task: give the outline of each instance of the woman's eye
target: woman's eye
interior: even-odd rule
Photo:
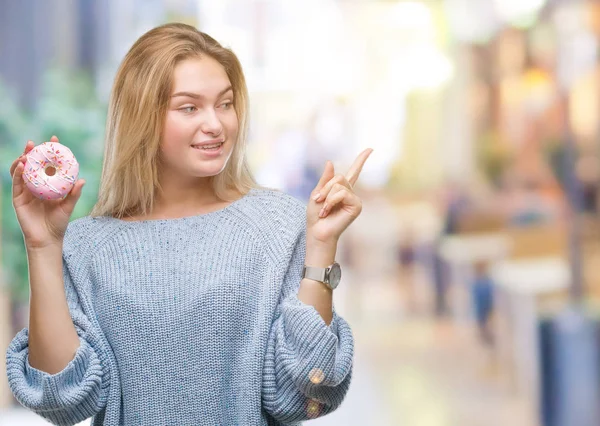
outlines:
[[[221,108],[225,110],[230,109],[231,105],[232,107],[232,102],[226,102],[222,104],[221,103]]]
[[[196,109],[196,107],[192,106],[188,106],[186,107],[180,108],[179,110],[189,114],[190,113],[194,112]]]

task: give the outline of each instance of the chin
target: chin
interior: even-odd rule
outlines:
[[[218,175],[224,171],[225,169],[226,163],[223,164],[219,166],[215,165],[215,167],[204,167],[200,170],[199,170],[195,173],[197,177],[212,177]]]
[[[191,164],[189,163],[189,169],[192,175],[199,177],[209,177],[217,175],[221,173],[226,167],[229,161],[230,155],[231,157],[231,152],[222,153],[219,157],[213,158],[199,159],[193,158]]]

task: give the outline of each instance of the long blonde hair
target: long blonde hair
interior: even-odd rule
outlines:
[[[255,180],[249,168],[246,157],[246,142],[248,122],[248,91],[240,62],[231,50],[223,47],[213,38],[191,26],[179,23],[171,23],[154,28],[140,37],[129,50],[119,68],[112,88],[106,124],[105,149],[98,200],[91,212],[92,216],[113,216],[119,218],[130,215],[146,215],[152,211],[155,201],[156,191],[160,189],[158,178],[159,150],[171,91],[174,68],[180,61],[193,57],[207,56],[213,58],[223,66],[231,83],[234,94],[234,106],[239,122],[239,130],[230,159],[222,172],[210,178],[217,197],[224,201],[232,201],[230,194],[234,192],[245,194],[252,188],[262,188]]]

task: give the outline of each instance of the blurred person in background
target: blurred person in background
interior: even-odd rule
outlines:
[[[447,289],[450,283],[450,270],[449,266],[443,258],[440,252],[440,247],[442,239],[447,236],[455,234],[459,232],[461,220],[464,214],[467,213],[470,206],[470,201],[465,190],[458,182],[451,182],[444,187],[440,198],[440,202],[442,221],[442,227],[438,236],[433,244],[433,257],[432,270],[435,298],[435,312],[436,316],[441,317],[446,316],[448,312]]]
[[[487,345],[491,345],[493,341],[493,335],[492,331],[491,318],[493,307],[493,282],[489,272],[489,266],[487,262],[483,261],[479,261],[474,266],[474,279],[471,286],[471,290],[472,302],[480,340]]]
[[[150,30],[134,43],[117,72],[110,100],[104,161],[99,199],[90,215],[68,223],[85,181],[79,179],[66,199],[51,201],[36,199],[24,186],[22,174],[27,154],[34,148],[31,140],[10,168],[13,179],[13,203],[24,238],[29,264],[31,298],[29,327],[17,333],[7,350],[7,372],[11,391],[22,405],[55,424],[74,424],[93,416],[93,425],[168,424],[227,424],[266,425],[289,424],[331,413],[344,401],[352,375],[354,341],[349,325],[333,309],[332,294],[340,279],[340,266],[335,261],[338,238],[360,213],[363,205],[352,189],[372,149],[364,150],[345,175],[337,174],[328,160],[307,206],[288,194],[256,185],[246,162],[247,88],[238,57],[206,34],[184,24],[168,24]]]
[[[417,260],[417,243],[415,235],[415,231],[407,227],[397,243],[396,252],[397,262],[399,267],[398,274],[399,285],[403,292],[403,296],[406,300],[409,311],[413,314],[418,313],[418,303],[416,294],[417,278],[415,272]]]

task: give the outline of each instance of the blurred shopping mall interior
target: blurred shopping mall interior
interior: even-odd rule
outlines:
[[[108,97],[117,67],[133,42],[151,27],[174,21],[192,24],[234,50],[243,65],[250,94],[249,162],[259,183],[280,189],[306,202],[328,159],[344,171],[363,148],[374,147],[355,189],[363,202],[363,212],[342,236],[337,254],[344,278],[333,296],[337,311],[351,324],[356,342],[353,382],[345,401],[335,413],[306,423],[315,425],[500,426],[600,426],[600,63],[600,0],[0,0],[0,276],[0,345],[3,355],[15,333],[27,326],[29,285],[23,239],[12,207],[10,166],[29,138],[39,143],[55,135],[76,154],[87,184],[73,218],[86,216],[97,199]],[[0,426],[44,425],[49,423],[20,406],[9,391],[3,357],[0,366]]]

